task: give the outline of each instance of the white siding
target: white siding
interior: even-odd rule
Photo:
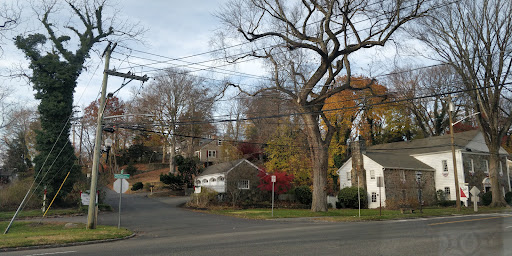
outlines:
[[[366,171],[366,178],[368,198],[368,208],[378,208],[380,205],[379,200],[379,196],[381,196],[382,207],[385,207],[385,202],[386,198],[385,193],[385,187],[381,188],[381,195],[379,194],[379,189],[377,186],[377,177],[384,176],[383,170],[383,166],[377,163],[363,154],[364,167]],[[371,202],[371,195],[374,191],[377,195],[377,202]],[[370,171],[373,170],[375,173],[375,179],[371,179]]]
[[[225,178],[224,174],[211,174],[209,175],[205,175],[197,177],[196,176],[195,182],[195,186],[199,186],[212,189],[219,193],[225,193],[226,191]],[[212,182],[210,181],[213,177],[216,181]],[[204,179],[208,180],[208,183],[204,183],[203,180],[206,180]],[[220,177],[224,178],[224,181],[223,181],[219,179]],[[200,185],[197,181],[198,180],[202,180],[201,181]]]
[[[351,187],[352,185],[350,180],[347,180],[347,172],[351,172],[352,166],[352,158],[351,158],[340,167],[337,172],[338,172],[340,183],[340,189],[347,187]]]
[[[418,160],[430,166],[435,169],[435,184],[436,190],[444,190],[445,187],[449,187],[451,192],[448,200],[456,200],[456,194],[454,176],[453,164],[453,160],[451,151],[447,151],[445,152],[440,152],[428,154],[416,155],[412,156]],[[462,187],[465,182],[462,159],[462,155],[460,150],[456,150],[456,156],[458,176],[459,183],[459,187]],[[448,165],[448,175],[445,177],[443,174],[443,169],[442,160],[446,160]],[[460,199],[467,205],[466,197]]]
[[[373,170],[375,173],[375,177],[384,176],[383,171],[383,167],[371,159],[364,155],[363,156],[364,169],[366,170],[366,177],[369,208],[378,208],[380,204],[379,203],[379,189],[377,186],[377,178],[371,180],[370,174],[370,170]],[[347,180],[347,173],[350,173],[352,169],[352,157],[349,160],[338,169],[338,173],[340,181],[340,189],[347,187],[356,186],[357,180],[351,181]],[[385,199],[386,201],[385,192],[385,188],[381,188],[382,198],[382,206],[385,207]],[[377,202],[371,202],[371,192],[376,192],[378,196],[377,197]]]

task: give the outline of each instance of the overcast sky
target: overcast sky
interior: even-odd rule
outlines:
[[[121,0],[117,5],[120,10],[118,14],[119,18],[134,23],[138,22],[148,30],[143,39],[146,44],[128,44],[132,50],[119,47],[115,49],[111,63],[111,69],[117,68],[121,72],[133,71],[140,75],[147,74],[152,77],[156,71],[146,67],[136,67],[131,70],[125,67],[134,67],[138,63],[148,63],[152,61],[139,58],[145,58],[158,61],[169,60],[163,57],[174,58],[179,58],[209,51],[213,49],[209,42],[215,39],[214,34],[216,30],[220,28],[220,22],[213,14],[226,0],[196,0],[178,1],[156,0],[147,1],[133,0]],[[101,86],[103,64],[97,54],[93,54],[91,60],[87,65],[87,70],[82,73],[76,89],[74,105],[82,107],[87,105],[98,97]],[[359,53],[353,57],[353,74],[373,75],[384,72],[382,68],[391,66],[395,55],[394,47],[389,46],[383,52],[382,48],[369,50],[363,53]],[[4,53],[0,60],[0,75],[5,75],[7,68],[20,63],[26,68],[27,64],[21,51],[15,48],[11,42],[3,42]],[[15,98],[27,105],[36,105],[31,87],[24,80],[3,80],[2,84],[16,89]],[[266,75],[260,63],[250,62],[239,65],[223,67],[223,69],[230,69],[245,73],[257,75]],[[23,8],[24,19],[19,31],[31,29],[40,25],[34,18],[33,11],[28,8]],[[134,91],[141,90],[141,82],[133,81],[121,90],[116,96],[125,100],[129,99]],[[195,57],[153,66],[160,68],[171,65],[185,65],[182,61],[197,62],[214,58],[211,54],[205,54]],[[123,82],[121,78],[110,77],[108,87],[109,92],[116,90]],[[192,74],[220,79],[223,75],[215,72],[207,73],[200,71]],[[245,84],[260,82],[242,77],[234,78]],[[204,66],[187,66],[190,70],[204,69]],[[101,52],[106,45],[97,45],[96,49]],[[147,55],[138,51],[164,56]],[[127,58],[126,54],[130,53],[131,57]],[[205,63],[205,65],[212,65],[215,63]],[[210,82],[215,83],[215,79]]]

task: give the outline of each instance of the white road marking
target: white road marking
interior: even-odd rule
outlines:
[[[75,253],[78,251],[65,251],[63,252],[59,252],[47,253],[37,254],[25,255],[28,256],[38,256],[51,255],[64,254]]]

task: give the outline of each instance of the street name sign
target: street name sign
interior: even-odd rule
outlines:
[[[114,177],[117,179],[129,179],[130,175],[131,174],[114,174]]]

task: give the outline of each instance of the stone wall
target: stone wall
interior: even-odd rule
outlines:
[[[416,170],[386,169],[384,172],[384,178],[386,198],[386,207],[393,208],[401,204],[407,204],[415,207],[419,206],[418,193],[418,184],[416,181]],[[424,202],[424,206],[434,205],[436,202],[434,170],[430,171],[422,171],[422,176],[420,186],[422,190],[422,201]]]
[[[475,185],[480,191],[484,192],[485,188],[483,183],[484,179],[488,178],[489,174],[484,171],[487,169],[486,165],[486,161],[489,161],[489,156],[485,154],[463,153],[462,155],[463,163],[463,168],[465,181],[468,185],[470,190]],[[504,187],[505,192],[509,191],[507,168],[506,161],[506,157],[500,157],[502,169],[502,173],[499,172],[499,165],[498,168],[498,176],[500,184],[500,187]],[[473,163],[473,167],[471,166]]]

